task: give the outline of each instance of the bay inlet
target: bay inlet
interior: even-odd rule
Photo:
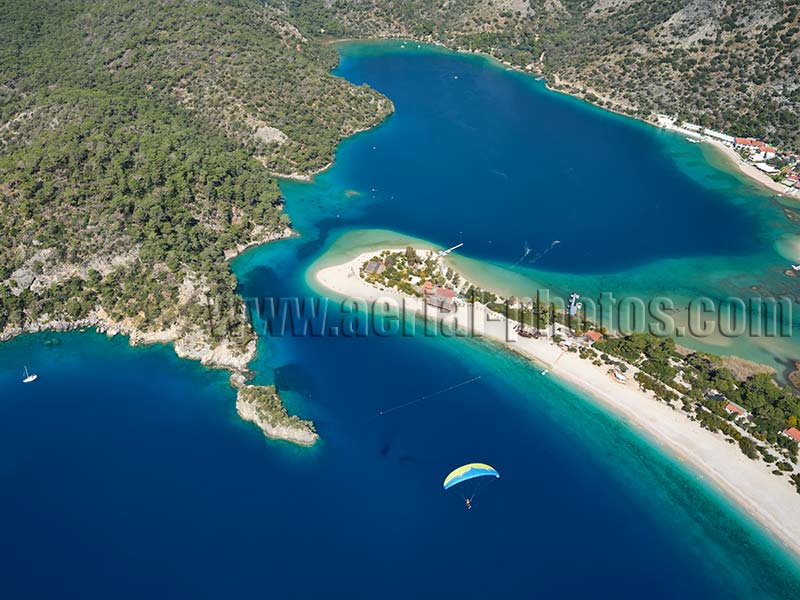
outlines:
[[[11,597],[140,597],[152,591],[181,596],[241,596],[267,592],[277,597],[558,597],[773,598],[800,596],[800,569],[795,558],[706,481],[578,390],[537,374],[527,361],[477,340],[434,337],[262,337],[254,363],[255,384],[276,384],[291,413],[313,420],[322,439],[312,450],[266,439],[256,427],[239,420],[226,375],[177,358],[169,347],[129,348],[124,339],[76,333],[23,336],[0,346],[0,510],[5,516],[0,581]],[[376,88],[394,101],[397,111],[382,125],[342,142],[333,167],[309,182],[283,181],[287,212],[300,236],[248,250],[232,262],[244,298],[321,296],[310,282],[316,267],[335,264],[361,248],[394,247],[416,238],[445,247],[464,241],[463,253],[453,259],[490,283],[525,288],[535,282],[587,292],[606,288],[647,294],[669,286],[688,296],[701,291],[722,295],[762,277],[773,290],[782,284],[777,239],[797,233],[775,200],[705,161],[701,150],[670,135],[550,92],[527,76],[498,68],[484,59],[423,46],[415,50],[388,42],[342,45],[338,75]],[[440,482],[449,470],[472,460],[495,465],[503,476],[466,511],[460,499],[443,493]],[[730,350],[777,364],[794,353],[795,339],[750,350],[742,344]],[[377,419],[376,412],[477,377],[477,382]],[[18,379],[23,363],[40,374],[35,386],[22,386]],[[528,245],[537,262],[514,265]]]

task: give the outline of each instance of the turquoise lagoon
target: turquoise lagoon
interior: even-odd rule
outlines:
[[[774,598],[800,595],[800,570],[795,559],[705,482],[579,392],[537,374],[527,363],[480,341],[440,337],[271,337],[262,339],[253,366],[257,382],[277,384],[292,411],[315,420],[323,440],[312,450],[266,440],[256,428],[239,420],[225,375],[176,358],[169,347],[129,348],[124,339],[75,333],[23,337],[0,346],[0,507],[4,520],[0,585],[6,597],[238,597],[255,594],[278,598],[541,597]],[[616,286],[621,290],[650,291],[674,283],[688,294],[760,277],[781,265],[775,246],[781,235],[794,235],[778,203],[735,176],[708,166],[701,147],[547,91],[538,82],[474,56],[393,43],[344,45],[338,74],[357,83],[366,82],[393,98],[398,111],[382,125],[342,143],[334,167],[310,183],[284,182],[287,209],[301,236],[251,250],[233,262],[243,296],[318,296],[312,269],[367,249],[419,239],[444,246],[464,240],[463,267],[497,285]],[[460,498],[440,489],[446,472],[475,459],[493,464],[501,473],[466,512]],[[377,419],[377,412],[478,376],[475,382]],[[538,252],[558,239],[561,243],[534,263],[513,266],[526,242]],[[34,386],[20,384],[23,363],[41,375]],[[643,224],[656,218],[672,235],[648,235]],[[620,187],[627,173],[647,166],[648,177]],[[670,214],[676,208],[703,217],[700,226]]]
[[[645,299],[668,295],[680,311],[673,314],[677,324],[684,324],[690,299],[765,296],[798,299],[800,280],[783,275],[789,264],[800,261],[800,225],[800,202],[779,198],[729,169],[719,151],[705,144],[689,144],[684,137],[589,105],[580,100],[547,91],[542,83],[523,73],[507,70],[485,57],[391,43],[343,45],[339,74],[356,83],[365,82],[392,98],[398,110],[379,127],[342,143],[334,168],[316,178],[313,184],[287,182],[284,186],[297,227],[326,237],[361,228],[385,228],[445,247],[465,243],[453,259],[456,266],[489,289],[519,296],[533,296],[540,287],[564,296],[573,290],[596,300],[602,292]],[[735,354],[785,370],[800,356],[800,336],[724,338],[717,333],[703,339],[679,338],[684,345],[723,354]],[[800,325],[800,312],[793,310],[792,324]]]

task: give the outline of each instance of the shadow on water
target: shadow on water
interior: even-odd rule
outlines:
[[[290,391],[305,397],[312,397],[314,389],[313,381],[306,366],[298,363],[292,363],[277,367],[274,371],[275,386],[280,391]]]

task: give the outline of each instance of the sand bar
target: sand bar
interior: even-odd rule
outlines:
[[[708,431],[679,411],[656,399],[650,392],[642,391],[633,378],[636,368],[629,370],[626,383],[620,383],[609,376],[608,366],[597,366],[573,353],[565,351],[549,339],[521,338],[513,331],[516,324],[478,304],[462,304],[452,313],[434,317],[456,324],[535,361],[539,365],[531,371],[531,377],[541,377],[540,369],[546,367],[548,374],[584,391],[643,432],[652,440],[689,465],[705,479],[709,480],[753,517],[776,535],[791,552],[800,557],[800,496],[786,478],[772,475],[773,467],[762,461],[749,459],[735,446],[727,442],[721,434]],[[342,264],[322,268],[314,274],[317,282],[340,299],[354,298],[371,302],[380,300],[404,307],[408,313],[421,313],[426,310],[422,299],[393,290],[381,289],[363,280],[358,274],[362,265],[381,251],[370,251]],[[428,309],[428,317],[435,313]]]

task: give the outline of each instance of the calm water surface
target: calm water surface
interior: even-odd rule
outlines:
[[[525,363],[483,343],[440,338],[274,338],[262,340],[254,366],[258,383],[276,382],[292,411],[315,420],[323,441],[310,451],[266,440],[256,428],[238,420],[226,376],[176,358],[169,347],[128,348],[124,339],[76,333],[24,337],[0,346],[0,510],[4,524],[0,544],[0,586],[4,597],[138,598],[143,596],[316,598],[323,597],[682,597],[715,598],[792,597],[800,594],[800,575],[795,562],[707,485],[580,394],[538,374]],[[689,175],[656,133],[541,90],[537,84],[476,59],[428,49],[402,54],[398,44],[345,47],[340,74],[358,83],[364,81],[393,97],[398,111],[383,126],[343,143],[335,167],[311,184],[285,183],[288,210],[302,236],[250,251],[233,264],[244,295],[315,295],[306,274],[313,261],[334,261],[361,248],[418,236],[442,244],[463,240],[470,257],[495,265],[513,264],[523,245],[561,243],[530,270],[587,277],[642,268],[662,260],[753,260],[770,242],[767,220],[783,218],[766,197],[738,204],[704,180],[719,177],[723,186],[742,186],[725,174]],[[652,187],[651,180],[676,182],[684,209],[726,213],[727,238],[714,223],[687,226],[684,245],[667,235],[644,236],[641,219],[661,218],[666,227],[681,227],[684,221],[663,206],[672,193],[631,199]],[[466,512],[459,497],[441,490],[442,477],[457,465],[477,459],[494,465],[501,473]],[[613,153],[652,170],[611,199]],[[479,381],[378,419],[377,412],[478,376]],[[599,216],[590,194],[613,203],[614,215]],[[41,374],[35,385],[20,384],[23,363]],[[619,241],[585,257],[588,248],[615,232]],[[586,157],[581,165],[560,155],[559,147]],[[365,226],[396,230],[360,232]],[[638,227],[628,211],[641,215]]]

